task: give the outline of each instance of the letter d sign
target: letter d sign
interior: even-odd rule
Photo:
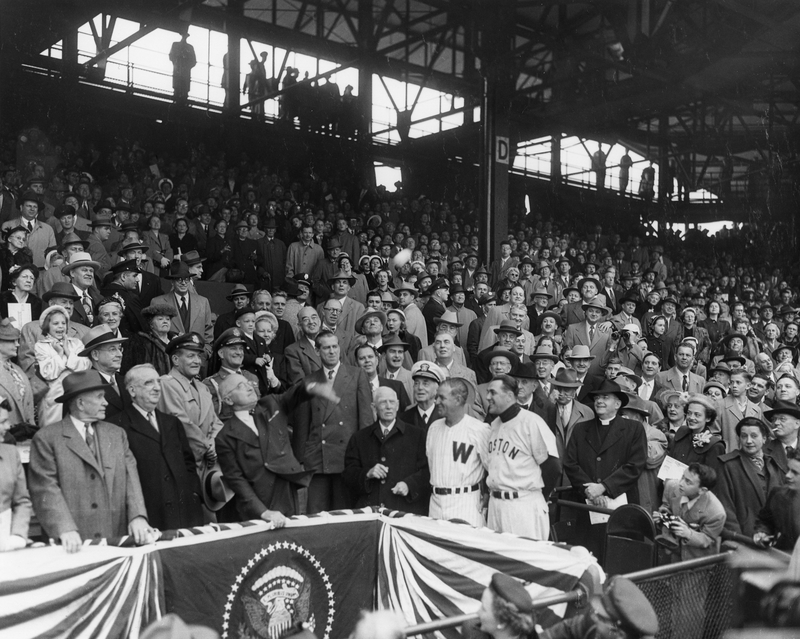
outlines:
[[[509,138],[501,136],[496,136],[495,157],[495,162],[503,164],[509,164],[510,151]]]

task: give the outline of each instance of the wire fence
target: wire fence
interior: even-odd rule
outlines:
[[[659,619],[659,632],[655,639],[715,639],[722,636],[731,625],[734,587],[734,574],[725,561],[710,565],[692,568],[641,580],[635,581],[653,606]]]

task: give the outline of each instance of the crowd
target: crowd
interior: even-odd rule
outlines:
[[[557,487],[594,506],[639,503],[666,525],[662,541],[680,559],[717,552],[723,528],[791,550],[797,537],[796,478],[800,468],[797,310],[792,266],[769,266],[756,229],[731,230],[713,239],[699,233],[604,232],[602,225],[584,231],[528,214],[515,216],[491,263],[480,264],[476,208],[395,192],[309,174],[299,180],[244,156],[236,167],[198,147],[186,159],[161,156],[136,143],[115,145],[108,154],[65,138],[57,145],[33,130],[16,142],[23,165],[0,169],[1,272],[0,403],[0,511],[11,509],[10,528],[0,534],[3,549],[25,547],[32,509],[46,534],[74,552],[84,539],[130,535],[143,544],[162,530],[259,517],[281,527],[289,515],[377,505],[544,539],[551,533],[547,498]],[[202,282],[227,283],[232,310],[217,317],[200,290]],[[602,527],[590,526],[588,517],[578,523],[591,550],[602,555]],[[33,440],[26,474],[13,443]],[[658,475],[665,458],[679,471],[665,484]]]

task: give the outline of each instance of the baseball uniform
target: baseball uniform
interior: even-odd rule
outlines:
[[[490,493],[488,527],[500,532],[508,532],[540,540],[546,540],[549,536],[549,524],[548,507],[542,492],[544,484],[540,465],[552,454],[557,455],[554,437],[550,451],[542,435],[541,418],[531,412],[516,407],[505,412],[506,422],[497,416],[491,424],[487,462],[487,483]]]
[[[430,470],[432,491],[429,508],[429,516],[438,519],[460,519],[480,528],[486,525],[481,509],[481,498],[480,483],[485,474],[484,464],[487,457],[490,430],[489,426],[466,414],[457,424],[449,427],[443,417],[432,423],[428,431],[426,447]]]

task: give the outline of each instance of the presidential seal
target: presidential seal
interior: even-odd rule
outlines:
[[[223,616],[222,639],[278,639],[291,626],[299,622],[324,639],[330,639],[334,613],[333,592],[329,578],[323,567],[313,554],[300,545],[289,542],[276,542],[257,552],[242,568],[228,596]]]

